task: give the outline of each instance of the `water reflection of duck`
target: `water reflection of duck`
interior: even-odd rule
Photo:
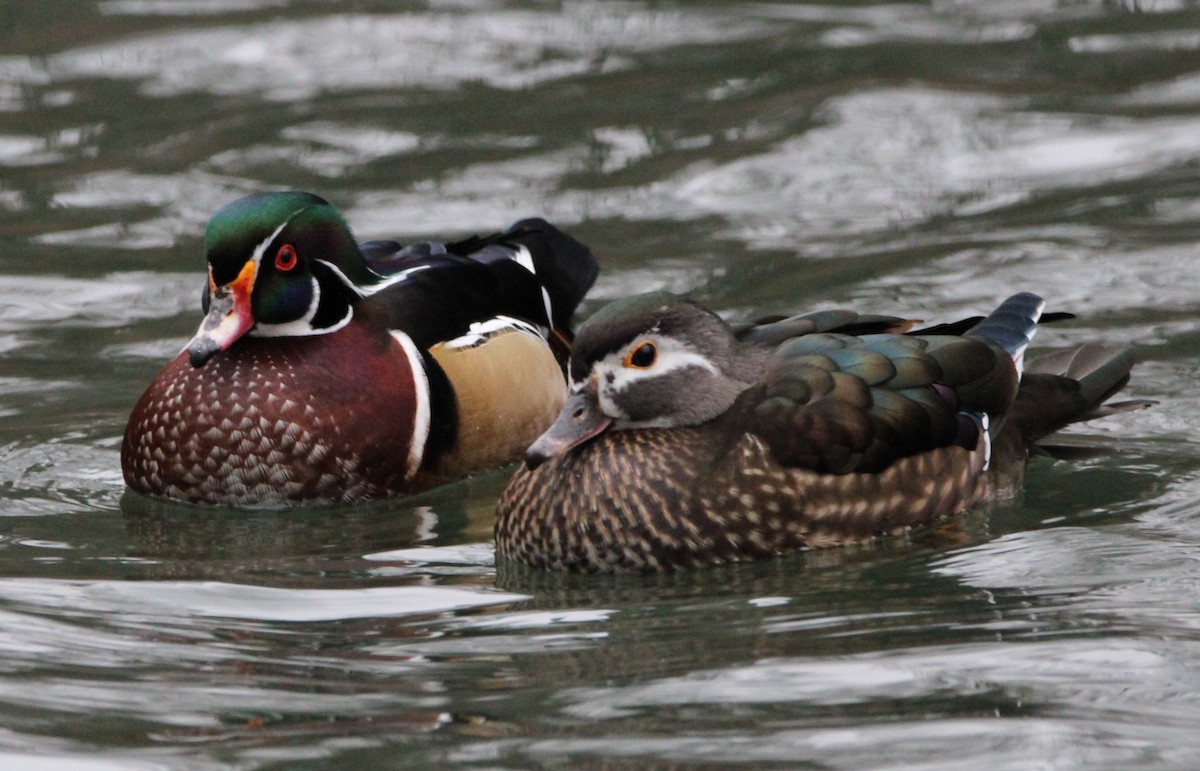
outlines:
[[[819,314],[733,328],[694,302],[658,292],[613,303],[582,325],[570,363],[573,391],[558,420],[534,445],[498,504],[497,553],[538,567],[590,571],[655,570],[708,565],[857,542],[925,525],[1014,490],[1034,443],[1070,423],[1146,403],[1103,404],[1126,384],[1133,361],[1128,350],[1089,345],[1032,360],[1022,374],[1023,355],[1045,306],[1038,296],[1018,293],[985,318],[908,334],[881,332],[890,322]]]
[[[562,369],[571,336],[569,317],[597,274],[596,262],[586,247],[542,220],[523,220],[501,234],[446,244],[356,243],[341,215],[324,200],[306,192],[251,195],[223,207],[209,222],[205,240],[209,269],[204,301],[207,316],[186,349],[155,378],[132,411],[122,449],[123,472],[130,488],[157,498],[218,505],[265,506],[318,502],[346,503],[412,492],[515,460],[527,444],[551,423],[567,391]]]
[[[378,501],[351,507],[303,507],[284,510],[247,510],[195,506],[159,501],[127,491],[120,501],[127,541],[125,556],[142,562],[141,572],[156,579],[215,580],[251,583],[266,580],[277,586],[330,588],[343,584],[349,587],[361,586],[373,568],[388,582],[408,580],[410,570],[400,574],[401,561],[366,561],[363,556],[430,544],[486,541],[493,514],[489,504],[502,480],[497,474],[490,474],[403,499]],[[474,504],[479,483],[490,497]]]

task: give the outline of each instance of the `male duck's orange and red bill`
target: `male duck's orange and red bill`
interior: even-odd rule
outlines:
[[[347,503],[412,492],[514,460],[552,422],[566,396],[564,365],[571,341],[570,317],[597,274],[597,265],[588,248],[543,220],[523,220],[501,234],[446,244],[356,243],[343,217],[324,199],[303,192],[255,194],[226,205],[209,222],[205,239],[209,271],[203,301],[206,317],[189,345],[148,386],[129,418],[121,453],[125,480],[132,489],[156,498],[230,506],[276,506],[303,503]]]
[[[901,320],[824,313],[732,328],[711,312],[683,299],[659,293],[614,302],[580,327],[570,362],[571,394],[555,424],[535,442],[499,502],[495,533],[498,555],[542,568],[585,571],[641,571],[703,566],[861,541],[928,524],[1014,490],[1035,442],[1068,424],[1146,403],[1105,404],[1128,380],[1133,358],[1127,350],[1088,345],[1021,364],[1045,304],[1034,294],[1016,294],[985,318],[901,335]]]

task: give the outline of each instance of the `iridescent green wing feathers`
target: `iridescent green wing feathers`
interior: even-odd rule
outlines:
[[[1004,412],[1015,397],[1019,376],[1009,354],[985,340],[957,337],[815,334],[796,338],[779,347],[768,363],[762,384],[742,396],[751,432],[767,442],[782,465],[830,473],[875,472],[885,468],[899,458],[954,444],[974,447],[978,425],[972,414]]]

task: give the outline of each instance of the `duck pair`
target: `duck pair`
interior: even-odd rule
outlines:
[[[597,262],[585,246],[541,219],[522,220],[503,233],[446,244],[356,243],[341,215],[322,198],[304,193],[270,193],[243,198],[217,212],[204,238],[210,268],[202,299],[206,316],[190,343],[152,382],[131,413],[120,455],[129,487],[152,497],[226,507],[348,503],[410,493],[526,457],[497,504],[496,542],[499,555],[548,569],[591,571],[661,570],[702,566],[874,539],[931,523],[1012,491],[1036,442],[1069,424],[1146,403],[1105,404],[1127,383],[1133,359],[1127,350],[1091,345],[1022,362],[1045,305],[1035,294],[1016,294],[986,317],[914,331],[911,320],[836,311],[732,325],[691,301],[659,292],[616,302],[591,317],[574,340],[569,319],[597,276]]]

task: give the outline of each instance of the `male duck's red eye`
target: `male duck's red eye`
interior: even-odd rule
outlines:
[[[279,249],[275,258],[275,267],[281,271],[291,271],[297,264],[298,260],[295,248],[290,244],[284,244]]]

